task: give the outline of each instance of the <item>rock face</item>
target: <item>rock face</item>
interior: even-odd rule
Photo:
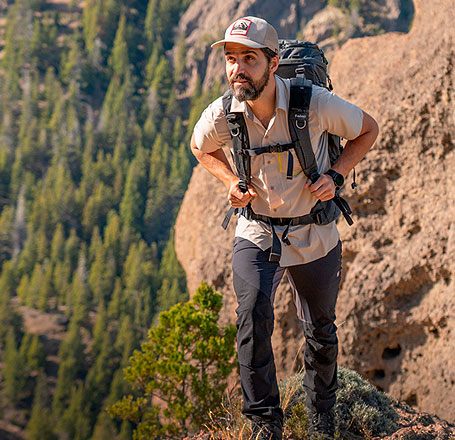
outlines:
[[[191,96],[198,76],[202,79],[205,88],[210,87],[225,69],[219,50],[212,51],[209,44],[223,38],[226,27],[236,18],[251,15],[267,18],[277,30],[280,38],[294,38],[298,35],[319,44],[329,57],[333,50],[351,36],[370,35],[382,30],[399,29],[408,26],[409,17],[400,13],[400,4],[412,2],[409,0],[362,0],[362,16],[356,9],[343,11],[333,6],[326,6],[328,1],[318,0],[198,0],[194,0],[191,4],[179,23],[178,33],[184,37],[187,49],[186,56],[186,68],[183,75],[184,90],[181,91],[181,97]],[[371,24],[372,19],[376,25]]]
[[[455,14],[452,0],[434,0],[429,8],[422,0],[416,0],[413,26],[408,34],[390,33],[379,36],[349,40],[336,54],[331,66],[331,75],[338,95],[358,105],[377,119],[381,132],[375,146],[356,169],[359,186],[355,192],[347,188],[345,193],[355,213],[355,225],[350,228],[341,220],[339,227],[343,242],[343,278],[337,308],[341,363],[357,371],[393,396],[450,421],[455,421],[455,228],[455,87],[455,27]],[[225,294],[224,321],[235,321],[235,296],[232,289],[230,259],[234,224],[225,233],[219,226],[227,206],[225,188],[198,165],[195,170],[179,214],[176,226],[176,251],[188,276],[188,288],[193,292],[201,280],[206,280]],[[281,284],[275,302],[276,325],[273,342],[279,377],[284,377],[300,368],[302,338],[286,282]]]

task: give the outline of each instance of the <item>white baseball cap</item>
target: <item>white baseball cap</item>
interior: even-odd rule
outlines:
[[[226,30],[224,39],[216,42],[211,45],[212,48],[224,45],[225,43],[230,42],[238,43],[253,48],[264,48],[266,47],[278,54],[279,45],[278,42],[278,36],[275,28],[262,18],[249,16],[238,19],[231,24]]]

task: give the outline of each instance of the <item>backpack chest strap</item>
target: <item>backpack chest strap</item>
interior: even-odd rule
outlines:
[[[261,147],[249,149],[242,150],[242,154],[245,154],[249,156],[256,156],[267,153],[278,153],[285,152],[295,147],[295,143],[290,143],[286,144],[278,144]]]

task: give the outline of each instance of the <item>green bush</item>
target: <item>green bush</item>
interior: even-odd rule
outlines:
[[[347,433],[363,437],[370,436],[390,435],[397,430],[398,415],[393,407],[393,400],[385,394],[379,391],[365,380],[357,373],[341,366],[338,371],[338,383],[337,400],[335,409],[340,435]],[[305,398],[305,391],[302,385],[303,379],[302,372],[280,382],[280,388],[285,416],[286,425],[296,439],[307,439],[307,420],[302,415]]]
[[[160,313],[159,324],[149,330],[148,339],[141,347],[141,351],[136,350],[130,360],[130,364],[125,370],[125,376],[136,392],[135,396],[128,395],[108,409],[110,414],[135,423],[134,440],[150,440],[162,435],[166,438],[182,439],[188,432],[196,431],[205,423],[209,421],[209,412],[213,415],[221,410],[222,397],[227,385],[227,377],[237,364],[235,356],[235,344],[236,329],[233,324],[221,329],[218,324],[219,315],[222,305],[222,295],[212,290],[207,284],[202,283],[191,300],[174,306],[168,311]]]

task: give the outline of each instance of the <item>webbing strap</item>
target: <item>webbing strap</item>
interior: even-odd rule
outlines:
[[[236,213],[236,208],[235,208],[231,206],[226,215],[221,225],[224,230],[226,230],[228,226],[230,221],[233,214]]]
[[[231,112],[232,94],[228,90],[223,96],[222,100],[223,108],[226,118],[227,124],[231,137],[234,151],[233,158],[234,164],[240,180],[239,185],[240,189],[245,193],[250,180],[250,163],[249,158],[242,154],[244,150],[249,150],[249,138],[245,120],[242,113]]]
[[[349,226],[350,226],[354,223],[351,217],[352,211],[347,201],[343,198],[337,194],[336,194],[334,198],[332,199],[337,206],[340,210]]]
[[[273,224],[270,220],[269,224],[271,228],[272,232],[272,244],[269,257],[269,261],[272,262],[279,262],[281,257],[281,244],[276,232]]]
[[[318,173],[318,169],[316,159],[312,148],[309,130],[309,110],[312,93],[312,84],[306,84],[302,78],[291,79],[291,87],[289,107],[289,116],[288,121],[291,138],[296,147],[295,148],[296,155],[306,176],[312,180]]]
[[[287,180],[292,180],[293,176],[293,162],[294,162],[292,153],[289,150],[288,155],[288,159],[287,174],[286,176]]]
[[[257,156],[266,153],[278,153],[285,152],[295,147],[295,143],[289,143],[287,144],[278,144],[261,147],[242,150],[242,154],[244,154],[250,156]]]
[[[269,224],[272,232],[272,245],[269,257],[269,261],[274,262],[279,262],[282,252],[282,245],[274,227],[278,225],[287,227],[284,229],[281,240],[285,245],[292,245],[288,237],[290,226],[309,224],[315,223],[315,218],[311,213],[300,217],[284,218],[280,218],[265,216],[254,213],[251,207],[247,207],[239,210],[240,214],[245,216],[248,220],[258,220]]]
[[[283,226],[292,225],[290,226],[305,225],[315,223],[317,219],[316,220],[315,214],[312,213],[297,217],[271,217],[254,213],[251,207],[247,207],[239,210],[239,213],[245,217],[249,220],[256,220],[261,221],[267,223],[271,223],[276,226]]]

